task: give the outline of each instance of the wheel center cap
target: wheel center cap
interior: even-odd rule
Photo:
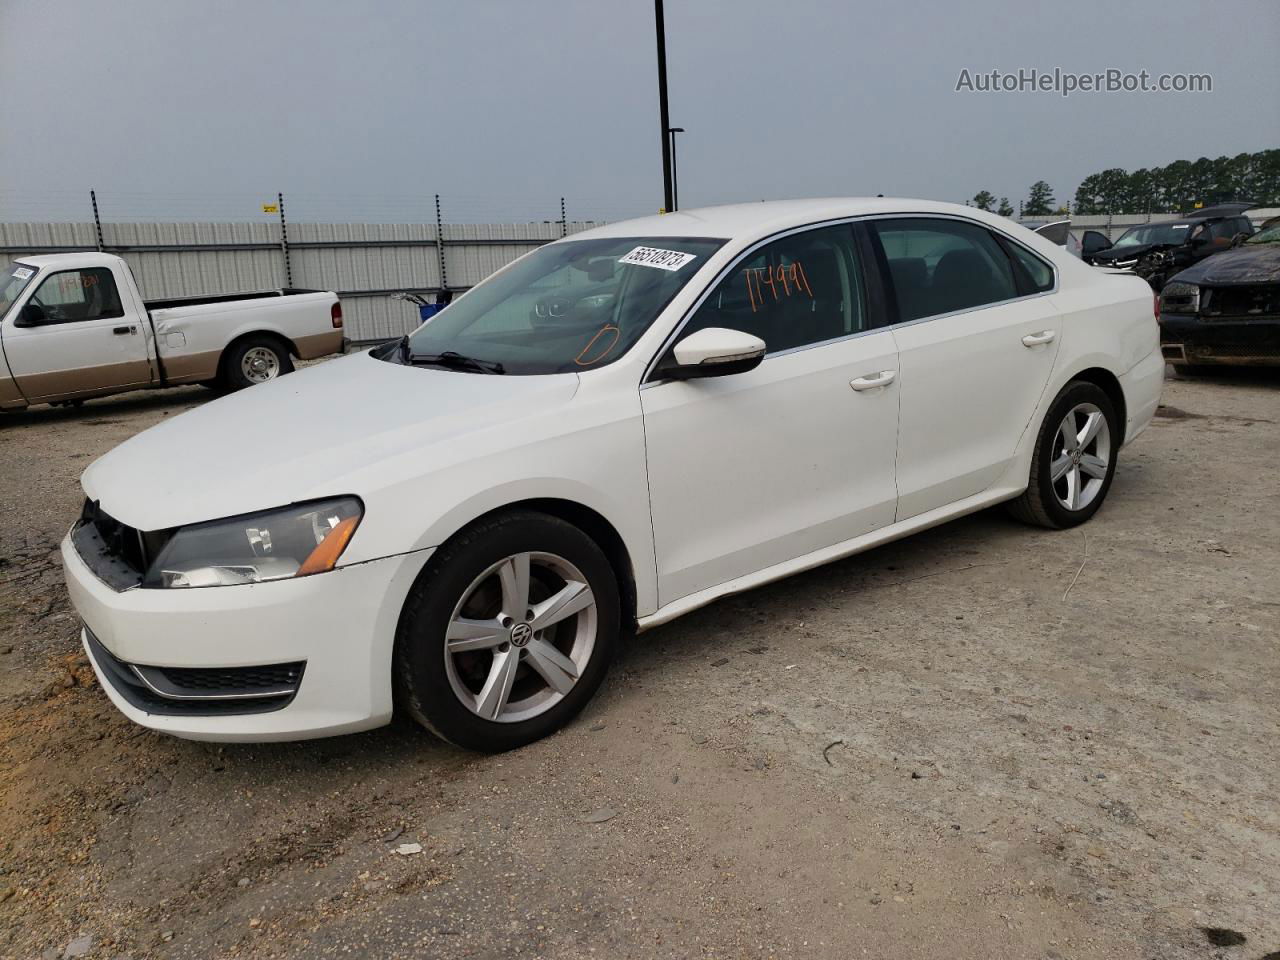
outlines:
[[[525,622],[521,622],[512,626],[510,632],[510,641],[512,645],[518,648],[524,647],[529,643],[533,636],[533,629],[529,623]]]

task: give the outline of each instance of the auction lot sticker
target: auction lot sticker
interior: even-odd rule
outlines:
[[[24,267],[18,267],[13,271],[12,276],[19,280],[27,280],[34,272],[32,269]]]
[[[688,253],[644,246],[638,246],[619,259],[618,263],[648,266],[670,271],[677,271],[696,258],[695,254]]]

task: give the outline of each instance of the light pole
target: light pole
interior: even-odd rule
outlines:
[[[679,210],[678,199],[678,182],[677,169],[676,134],[685,132],[684,128],[672,127],[668,129],[670,139],[670,156],[671,160],[670,169],[671,197],[671,211]]]
[[[657,48],[658,83],[663,169],[664,195],[663,211],[671,211],[674,207],[673,184],[671,162],[671,145],[667,91],[665,32],[663,0],[655,0],[655,21]]]

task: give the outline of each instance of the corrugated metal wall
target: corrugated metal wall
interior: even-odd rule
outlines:
[[[286,286],[335,290],[341,295],[350,338],[365,341],[396,337],[417,326],[418,314],[415,306],[390,298],[397,291],[433,292],[442,286],[435,224],[300,223],[288,225],[289,255],[286,273],[279,223],[108,223],[102,224],[104,249],[121,254],[131,265],[145,298],[211,295],[277,289]],[[562,235],[559,223],[447,224],[443,226],[445,278],[450,289],[464,290],[524,253]],[[94,223],[0,223],[0,260],[33,253],[97,248]],[[1172,214],[1073,217],[1073,230],[1098,229],[1113,239],[1131,225],[1177,218]],[[595,223],[568,223],[568,234],[592,227]]]
[[[103,248],[126,258],[146,299],[272,290],[287,286],[335,290],[341,294],[349,337],[356,340],[383,339],[401,335],[417,325],[417,307],[390,297],[397,291],[431,292],[443,287],[435,224],[298,223],[288,225],[289,252],[287,269],[277,223],[110,223],[103,223]],[[445,225],[443,229],[445,278],[450,289],[465,290],[517,257],[561,235],[559,223]],[[0,223],[0,260],[28,254],[96,249],[98,242],[94,223]],[[571,223],[565,229],[571,234],[594,225]]]

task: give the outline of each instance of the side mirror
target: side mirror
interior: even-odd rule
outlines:
[[[28,302],[22,309],[19,315],[14,322],[17,327],[31,327],[41,325],[48,322],[48,316],[41,306],[33,302]]]
[[[741,331],[711,327],[691,334],[678,342],[672,350],[673,362],[669,361],[661,368],[660,375],[673,379],[689,379],[730,375],[749,371],[760,364],[767,351],[766,343],[759,338]]]

